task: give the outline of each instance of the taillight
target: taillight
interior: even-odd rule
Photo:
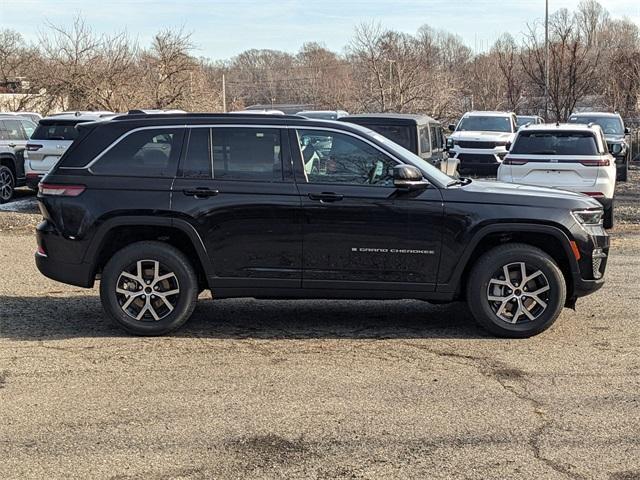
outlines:
[[[86,187],[83,185],[60,185],[41,183],[38,186],[40,195],[59,196],[74,197],[78,196],[85,191]]]
[[[36,151],[44,147],[42,146],[44,145],[34,144],[27,144],[25,148],[26,148],[27,151]]]
[[[503,164],[510,165],[523,165],[529,162],[529,160],[527,159],[517,159],[511,158],[508,156],[504,158],[503,163]]]
[[[603,197],[605,196],[604,193],[600,192],[580,192],[583,194],[593,197]]]
[[[608,159],[600,159],[596,160],[580,160],[580,163],[585,166],[609,166],[610,164],[610,160]]]

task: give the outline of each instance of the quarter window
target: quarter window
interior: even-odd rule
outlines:
[[[26,120],[21,120],[21,123],[24,130],[28,138],[32,135],[36,128],[36,126],[33,122]]]
[[[258,181],[278,181],[282,179],[280,131],[276,129],[246,128],[233,127],[229,128],[212,128],[213,136],[212,142],[213,148],[213,175],[214,179],[231,180]]]
[[[428,126],[424,126],[419,128],[419,136],[420,152],[421,154],[425,153],[429,153],[433,147],[432,145],[430,149],[429,130]]]
[[[158,177],[171,177],[175,175],[177,163],[181,148],[184,129],[153,129],[142,130],[129,134],[104,154],[92,169],[94,173],[109,175],[143,176]]]
[[[309,183],[328,183],[393,186],[393,168],[397,163],[372,146],[352,136],[329,131],[311,130],[298,130],[298,138],[306,176]]]

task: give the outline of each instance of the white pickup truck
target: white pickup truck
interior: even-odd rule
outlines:
[[[517,130],[516,115],[511,112],[481,111],[472,111],[464,114],[457,125],[449,125],[449,130],[453,132],[447,140],[448,155],[459,160],[458,170],[463,174],[467,173],[482,174],[496,174],[498,167],[506,155],[515,136]]]

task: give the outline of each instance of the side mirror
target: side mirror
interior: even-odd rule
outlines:
[[[630,133],[630,129],[627,127],[625,127],[624,132],[625,135],[629,135]]]
[[[448,130],[451,132],[454,132],[455,131],[456,125],[454,124],[449,124],[448,126]]]
[[[394,186],[399,189],[408,190],[416,190],[428,188],[429,183],[423,176],[421,171],[416,166],[403,164],[404,165],[398,165],[393,168],[393,174]]]

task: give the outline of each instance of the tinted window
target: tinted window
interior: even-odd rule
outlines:
[[[624,131],[623,125],[620,119],[616,117],[585,116],[572,116],[569,119],[569,123],[575,123],[586,124],[593,123],[600,126],[605,134],[618,134],[622,135]]]
[[[19,120],[5,120],[1,121],[4,123],[4,139],[9,140],[27,140],[23,131]]]
[[[163,177],[175,175],[177,160],[180,153],[184,129],[148,129],[132,133],[120,140],[115,146],[106,152],[92,168],[93,173],[111,175],[144,176],[156,176]]]
[[[409,131],[409,127],[371,124],[372,125],[363,125],[372,130],[377,132],[401,146],[409,150],[414,150],[414,147],[412,147],[411,136]]]
[[[506,116],[505,117],[493,116],[473,116],[464,117],[460,122],[456,130],[459,131],[485,131],[508,132],[512,132],[512,125],[511,118]]]
[[[516,154],[579,155],[598,155],[596,140],[594,135],[588,132],[527,132],[525,133],[520,133],[510,152]]]
[[[70,121],[50,122],[48,120],[46,124],[40,123],[30,138],[34,140],[73,140],[77,137],[78,133],[75,127],[80,122]]]
[[[23,128],[26,133],[27,137],[31,137],[36,128],[36,126],[33,122],[26,120],[21,120],[21,124]]]
[[[424,126],[419,128],[419,135],[420,153],[429,153],[433,146],[430,147],[429,131],[428,126]]]
[[[190,130],[190,134],[185,153],[181,165],[182,173],[184,177],[188,177],[211,178],[212,166],[210,128],[196,128]]]
[[[243,128],[212,128],[213,141],[213,177],[217,179],[269,181],[282,180],[280,133],[278,129]]]
[[[366,143],[349,135],[326,131],[310,130],[298,130],[298,136],[306,174],[309,183],[332,183],[393,186],[393,167],[397,164],[380,151]]]
[[[431,136],[431,142],[432,150],[440,149],[442,147],[441,136],[440,128],[436,125],[432,125],[430,128]]]

